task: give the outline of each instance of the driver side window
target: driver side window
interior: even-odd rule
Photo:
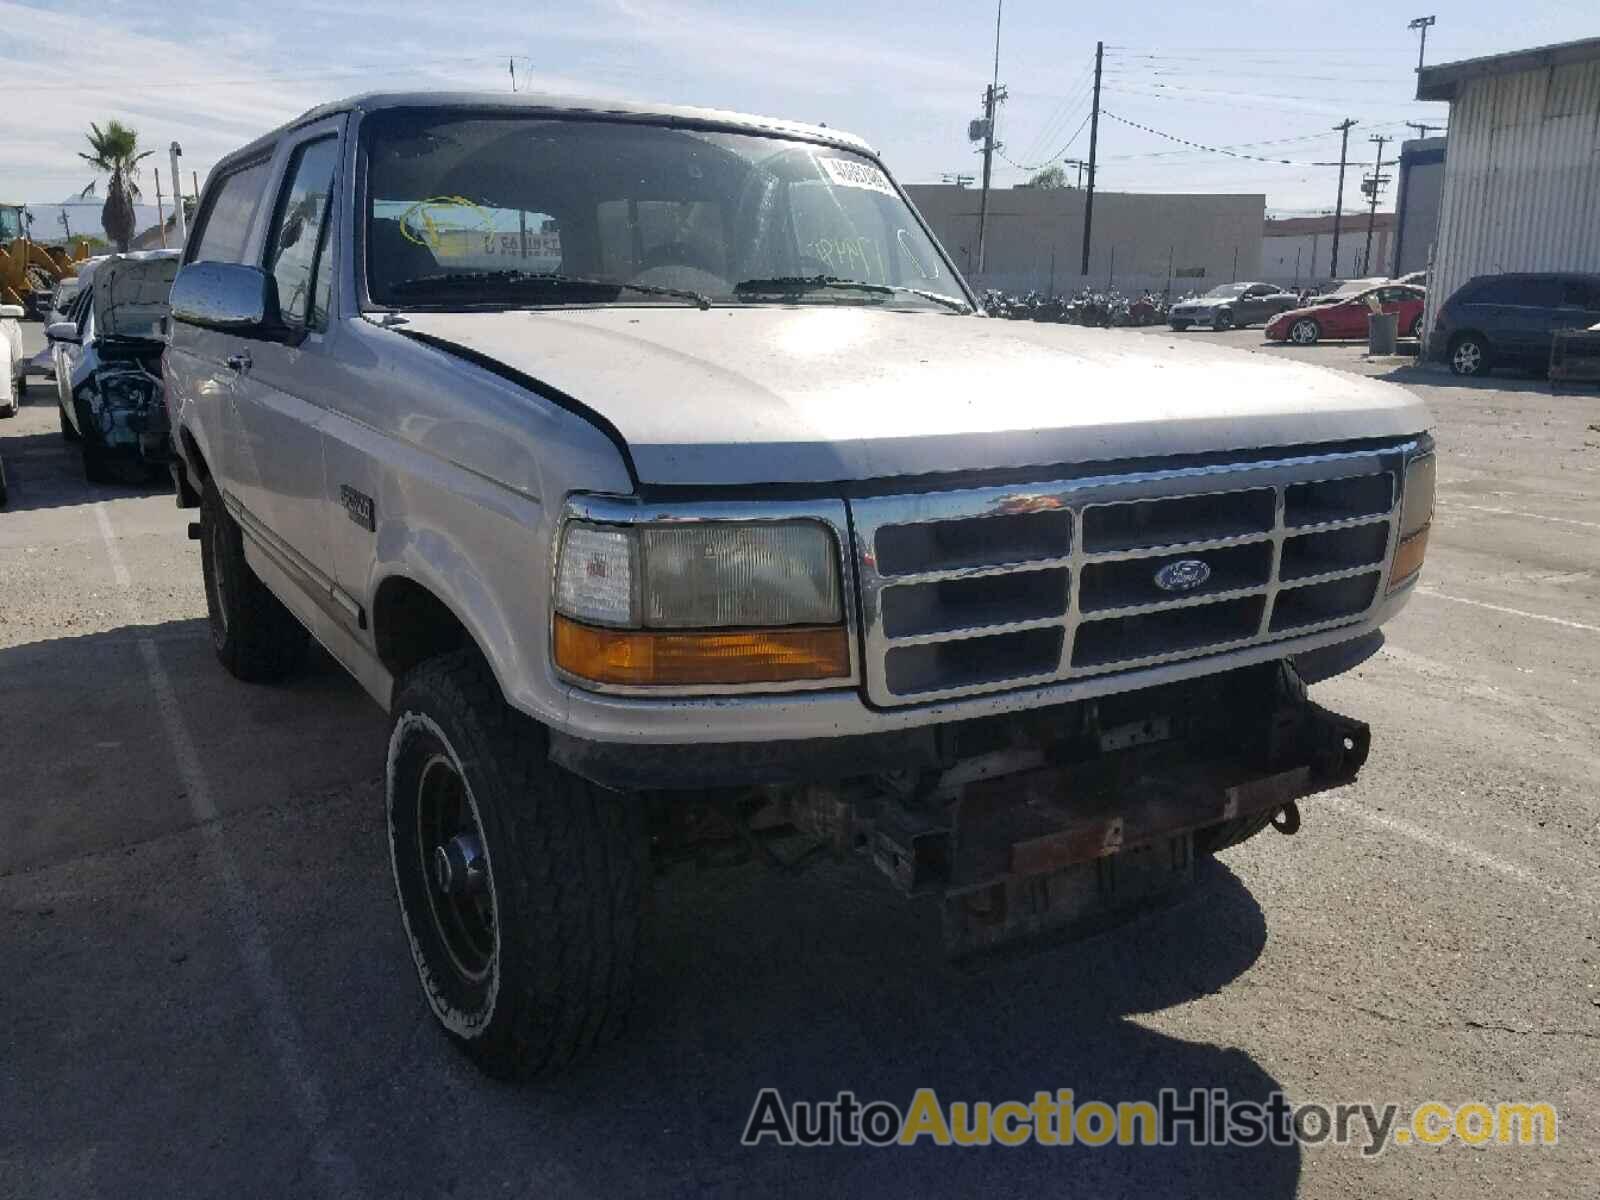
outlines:
[[[312,321],[312,302],[316,287],[315,275],[320,261],[327,258],[319,253],[325,240],[325,228],[339,141],[331,136],[297,147],[289,167],[268,236],[264,267],[276,278],[282,317],[290,326],[305,327]]]

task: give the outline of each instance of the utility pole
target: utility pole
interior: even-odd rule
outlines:
[[[995,114],[997,104],[1006,97],[998,83],[998,68],[1003,0],[997,0],[994,59],[992,80],[984,95],[984,116],[982,124],[983,142],[983,156],[978,236],[977,272],[982,276],[986,267],[986,231],[988,202],[991,183],[992,159],[996,147],[995,134]]]
[[[1063,166],[1072,167],[1076,168],[1077,177],[1076,180],[1076,187],[1081,189],[1083,185],[1083,173],[1085,168],[1088,164],[1084,160],[1076,159],[1063,159],[1061,161]]]
[[[1364,182],[1363,190],[1368,192],[1370,198],[1369,217],[1364,255],[1363,274],[1372,274],[1370,258],[1376,211],[1380,190],[1390,177],[1383,175],[1381,169],[1383,164],[1382,155],[1384,145],[1389,139],[1383,136],[1375,135],[1368,139],[1377,145],[1377,154],[1373,173],[1369,180]]]
[[[186,244],[186,220],[181,192],[181,174],[179,169],[178,160],[182,153],[181,147],[177,141],[170,142],[169,151],[172,174],[171,178],[175,213],[175,235],[180,246]]]
[[[1419,53],[1417,70],[1419,74],[1423,67],[1427,30],[1436,23],[1436,18],[1433,14],[1428,16],[1415,18],[1409,22],[1407,28],[1420,31]]]
[[[1433,129],[1445,129],[1444,125],[1435,125],[1423,122],[1405,122],[1406,126],[1417,131],[1419,138],[1427,138],[1429,131]]]
[[[159,176],[159,168],[153,168],[158,211],[158,234],[162,249],[167,248],[165,228],[165,220],[163,208],[163,199]]]
[[[1339,277],[1338,268],[1338,257],[1342,218],[1342,196],[1346,167],[1349,129],[1358,122],[1348,118],[1333,128],[1342,132],[1341,154],[1339,166],[1338,187],[1334,217],[1333,241],[1330,263],[1330,278],[1336,281]]]
[[[514,94],[517,91],[514,60],[513,56],[508,59],[508,68],[510,75],[511,90]]]
[[[68,212],[64,206],[59,213],[59,219],[64,229],[69,248],[72,241],[72,236]]]
[[[1089,268],[1097,153],[1098,119],[1099,120],[1104,42],[1097,42],[1091,120],[1091,136],[1088,166],[1088,183],[1085,201],[1084,225],[1080,275],[1088,276]]]

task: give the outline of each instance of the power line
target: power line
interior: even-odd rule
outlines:
[[[1087,97],[1094,63],[1091,57],[1083,70],[1063,94],[1064,98],[1040,127],[1038,133],[1029,143],[1022,157],[1029,158],[1035,157],[1042,149],[1055,139],[1070,120],[1072,115]]]
[[[1228,156],[1234,158],[1273,164],[1306,167],[1323,167],[1341,165],[1333,162],[1308,162],[1248,154],[1226,148],[1199,143],[1125,118],[1108,110],[1102,109],[1101,114],[1122,124],[1195,149]]]
[[[1140,81],[1139,86],[1166,92],[1177,92],[1226,98],[1286,100],[1314,103],[1336,103],[1338,98],[1332,97],[1258,91],[1237,92],[1207,87],[1191,87],[1186,85]]]
[[[1265,146],[1298,143],[1325,138],[1325,130],[1301,135],[1243,143],[1233,143],[1219,149],[1234,150],[1254,148]],[[1153,151],[1110,156],[1106,161],[1117,161],[1138,159],[1162,158],[1199,153],[1197,149],[1183,150]],[[1182,163],[1175,163],[1169,165],[1193,165]]]
[[[1037,164],[1031,166],[1016,162],[1005,155],[997,148],[996,153],[1013,167],[1027,171],[1036,171],[1062,159],[1071,148],[1083,131],[1090,123],[1093,113],[1085,115],[1077,130],[1057,152]]]

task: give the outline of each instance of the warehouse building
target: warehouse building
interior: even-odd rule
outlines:
[[[1398,164],[1398,186],[1393,257],[1390,274],[1395,277],[1427,269],[1436,246],[1444,178],[1447,138],[1410,139],[1402,144]]]
[[[1488,273],[1559,270],[1600,272],[1600,37],[1534,49],[1428,67],[1419,72],[1417,99],[1450,102],[1449,147],[1445,163],[1438,235],[1430,283],[1426,328],[1432,328],[1434,310],[1470,277]]]
[[[1370,256],[1368,248],[1369,213],[1346,213],[1339,221],[1338,263],[1333,263],[1335,218],[1331,215],[1266,220],[1263,238],[1262,279],[1293,287],[1314,286],[1334,280],[1389,274],[1390,253],[1396,215],[1384,211],[1370,216],[1372,234]],[[1373,269],[1367,267],[1369,257]]]
[[[1174,292],[1209,289],[1219,283],[1260,278],[1265,195],[1259,194],[1156,194],[1095,191],[1089,275],[1080,275],[1086,192],[1076,188],[1041,189],[1023,186],[990,190],[985,272],[977,272],[980,193],[971,187],[912,184],[905,189],[963,273],[977,286],[1015,293],[1037,291],[1072,292],[1085,285],[1104,289],[1111,281],[1123,292],[1165,288],[1170,277]]]

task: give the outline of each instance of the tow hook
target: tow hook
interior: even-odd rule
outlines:
[[[1301,820],[1297,805],[1293,801],[1281,807],[1271,818],[1271,824],[1274,829],[1285,836],[1292,836],[1300,830]]]

